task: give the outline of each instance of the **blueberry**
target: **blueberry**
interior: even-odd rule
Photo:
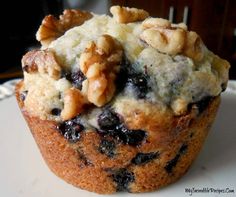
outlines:
[[[72,83],[72,85],[76,88],[81,90],[82,88],[82,83],[86,78],[84,74],[79,70],[75,72],[70,73],[72,72],[63,71],[61,75],[62,79],[63,77],[65,78]]]
[[[78,149],[77,150],[78,156],[81,161],[80,165],[78,165],[82,168],[89,165],[93,165],[91,161],[87,158],[82,150]]]
[[[61,109],[57,108],[53,108],[51,111],[51,114],[55,116],[59,116],[61,113]]]
[[[125,144],[127,144],[133,146],[139,145],[143,141],[146,136],[146,132],[142,130],[130,130],[123,124],[121,124],[116,126],[115,135],[116,133],[117,138]]]
[[[165,167],[165,170],[169,173],[171,173],[173,169],[177,164],[178,161],[180,157],[180,154],[177,154],[172,160],[168,161]]]
[[[57,126],[57,128],[62,135],[68,140],[73,143],[77,142],[80,138],[81,133],[84,129],[83,125],[78,122],[78,118],[75,118],[64,122]]]
[[[151,152],[149,153],[138,153],[131,161],[132,163],[136,165],[145,164],[159,157],[159,153],[157,152]]]
[[[183,144],[179,150],[179,153],[182,154],[183,154],[187,151],[188,145],[184,144]]]
[[[141,144],[142,140],[143,141],[146,136],[146,132],[142,130],[127,130],[126,132],[122,133],[122,136],[124,136],[123,138],[123,142],[126,144],[134,146]]]
[[[107,155],[109,157],[113,157],[115,154],[115,149],[116,147],[114,142],[113,141],[102,139],[104,140],[101,140],[100,144],[98,149],[100,153]]]
[[[116,182],[117,186],[117,191],[128,191],[129,189],[128,187],[130,182],[134,182],[135,179],[134,174],[135,173],[131,172],[124,168],[122,168],[116,171],[112,174],[113,181]]]
[[[189,145],[183,144],[180,148],[177,154],[172,160],[168,161],[165,167],[165,169],[168,173],[172,173],[173,168],[176,166],[178,161],[182,154],[185,154],[187,150],[188,146]]]
[[[20,98],[23,102],[25,100],[28,93],[28,91],[22,91],[20,94]]]
[[[78,72],[73,72],[71,75],[72,85],[76,88],[80,89],[81,91],[82,87],[82,83],[86,78],[82,72],[80,71],[76,71]]]
[[[121,121],[118,115],[110,109],[105,109],[98,117],[98,124],[100,128],[98,131],[101,134],[105,136],[106,135],[110,136],[126,144],[134,146],[138,145],[143,141],[146,136],[146,132],[142,130],[129,130]]]
[[[116,126],[120,124],[120,122],[119,118],[116,113],[109,109],[107,109],[103,111],[98,117],[98,123],[99,127],[103,130],[113,130],[117,127]]]
[[[119,75],[117,76],[116,83],[117,90],[119,91],[123,90],[127,81],[128,77],[128,76],[131,72],[132,68],[131,70],[131,65],[127,58],[123,57],[120,67]]]
[[[71,72],[70,72],[63,70],[61,74],[61,78],[66,78],[67,80],[71,82],[72,80],[71,76]]]
[[[212,100],[212,97],[208,96],[209,97],[206,97],[199,101],[194,104],[197,106],[199,114],[201,114],[208,106]]]
[[[133,74],[128,77],[127,82],[127,86],[132,88],[134,91],[136,97],[140,99],[141,99],[145,98],[147,93],[149,90],[147,79],[147,76],[141,73],[135,74]]]

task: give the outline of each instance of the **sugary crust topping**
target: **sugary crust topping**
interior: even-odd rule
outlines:
[[[78,89],[74,88],[69,88],[71,89],[66,90],[64,94],[64,108],[61,113],[61,116],[63,120],[68,120],[74,117],[78,114],[82,112],[83,108],[86,103],[86,99],[82,93]]]
[[[60,78],[61,68],[59,64],[58,64],[53,52],[52,52],[48,50],[35,50],[29,52],[25,55],[23,56],[22,60],[22,64],[23,70],[27,72],[28,73],[32,73],[39,72],[40,74],[44,74],[46,73],[51,77],[54,79],[58,79]]]
[[[149,18],[142,22],[142,27],[145,29],[139,37],[149,45],[161,52],[166,53],[172,55],[183,54],[191,58],[196,61],[201,61],[204,55],[203,50],[203,44],[201,39],[197,33],[191,31],[187,31],[187,26],[181,23],[176,25],[171,24],[170,22],[164,19],[156,18]]]
[[[36,37],[38,41],[40,41],[43,46],[46,47],[54,40],[62,35],[69,29],[75,26],[77,26],[83,24],[84,22],[92,17],[92,14],[88,12],[84,11],[76,10],[72,9],[70,10],[65,10],[61,16],[60,14],[59,19],[58,19],[51,15],[46,16],[43,20],[41,25],[36,34]]]
[[[117,41],[112,37],[108,35],[103,35],[97,39],[97,43],[93,42],[89,43],[89,44],[85,51],[81,54],[80,61],[80,68],[81,70],[87,78],[86,82],[86,90],[83,90],[87,95],[89,101],[97,106],[102,106],[111,100],[112,96],[114,95],[115,89],[115,82],[116,76],[119,71],[119,66],[122,59],[123,50],[121,46],[118,41]]]
[[[132,8],[116,6],[112,6],[110,9],[110,11],[112,14],[115,20],[120,23],[129,23],[134,22],[141,21],[149,17],[149,13],[146,11],[142,9]]]

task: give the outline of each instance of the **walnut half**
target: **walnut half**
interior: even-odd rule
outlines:
[[[161,52],[166,53],[170,55],[182,54],[187,56],[191,58],[196,61],[201,61],[204,55],[203,46],[202,40],[198,34],[194,32],[187,30],[187,26],[183,23],[177,24],[172,24],[167,20],[159,18],[149,18],[142,22],[142,26],[144,30],[140,36],[141,40],[145,41],[149,45]]]
[[[112,14],[115,20],[120,23],[127,23],[139,21],[146,19],[149,15],[150,14],[146,11],[142,9],[132,8],[116,6],[112,6],[110,9],[110,11]]]
[[[48,50],[33,50],[35,51],[31,51],[25,54],[22,59],[22,66],[23,70],[29,73],[39,72],[40,74],[48,73],[49,76],[56,80],[60,78],[61,71],[61,67],[60,66],[57,62],[56,58],[54,55],[54,53]]]
[[[149,28],[144,31],[141,35],[141,39],[145,41],[148,44],[159,51],[165,53],[172,55],[175,55],[181,52],[184,46],[185,42],[185,31],[182,29],[174,29],[176,30],[161,27],[157,27],[155,28]]]
[[[121,46],[119,42],[109,35],[103,35],[98,38],[97,42],[91,42],[85,50],[80,57],[80,68],[81,70],[87,78],[87,80],[83,82],[83,87],[82,91],[87,95],[88,101],[98,106],[102,106],[111,100],[115,92],[115,82],[116,76],[119,71],[120,67],[120,63],[122,59],[123,51]]]
[[[37,32],[36,35],[37,40],[41,42],[41,44],[45,47],[47,47],[52,41],[61,36],[69,29],[76,26],[81,25],[87,20],[91,18],[92,18],[92,14],[88,12],[84,11],[76,10],[73,9],[69,10],[64,10],[63,15],[60,15],[58,19],[51,15],[46,16],[43,20],[42,23]]]
[[[61,116],[63,120],[68,120],[75,117],[78,114],[82,112],[83,108],[86,103],[86,100],[83,94],[78,89],[74,88],[69,88],[71,89],[66,90],[64,94],[64,107],[61,113]]]

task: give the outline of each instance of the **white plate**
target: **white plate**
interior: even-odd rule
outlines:
[[[94,197],[99,195],[78,189],[68,184],[53,174],[48,168],[43,160],[31,134],[19,110],[14,97],[11,97],[4,100],[0,101],[0,197],[76,197],[80,196],[89,197]],[[235,82],[231,82],[230,88],[222,96],[222,103],[215,123],[198,158],[190,169],[188,173],[177,182],[156,192],[141,194],[133,194],[132,196],[156,197],[161,196],[190,196],[185,191],[186,188],[204,189],[205,192],[199,193],[193,193],[193,196],[222,196],[210,189],[227,189],[234,190],[234,193],[225,193],[224,196],[236,196],[236,99]],[[119,193],[111,196],[124,197],[132,195],[129,193]],[[207,188],[210,191],[207,193]]]

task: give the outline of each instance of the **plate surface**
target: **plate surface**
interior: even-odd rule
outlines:
[[[77,196],[89,197],[102,196],[78,189],[68,184],[53,174],[48,168],[43,160],[31,134],[18,108],[16,101],[14,97],[10,97],[0,101],[0,153],[1,157],[0,162],[0,196],[5,197],[67,197],[79,197]],[[228,196],[236,196],[236,95],[235,82],[231,82],[231,87],[226,92],[222,94],[222,102],[214,125],[199,156],[190,169],[188,173],[177,182],[156,192],[140,194],[119,193],[111,196],[123,197],[130,196],[154,197],[163,196],[189,196],[185,189],[202,189],[205,191],[199,192],[194,192],[192,196],[220,196],[218,192],[211,189],[219,190],[226,189],[225,192],[229,192],[229,189],[234,191],[234,193],[225,193],[221,195]]]

